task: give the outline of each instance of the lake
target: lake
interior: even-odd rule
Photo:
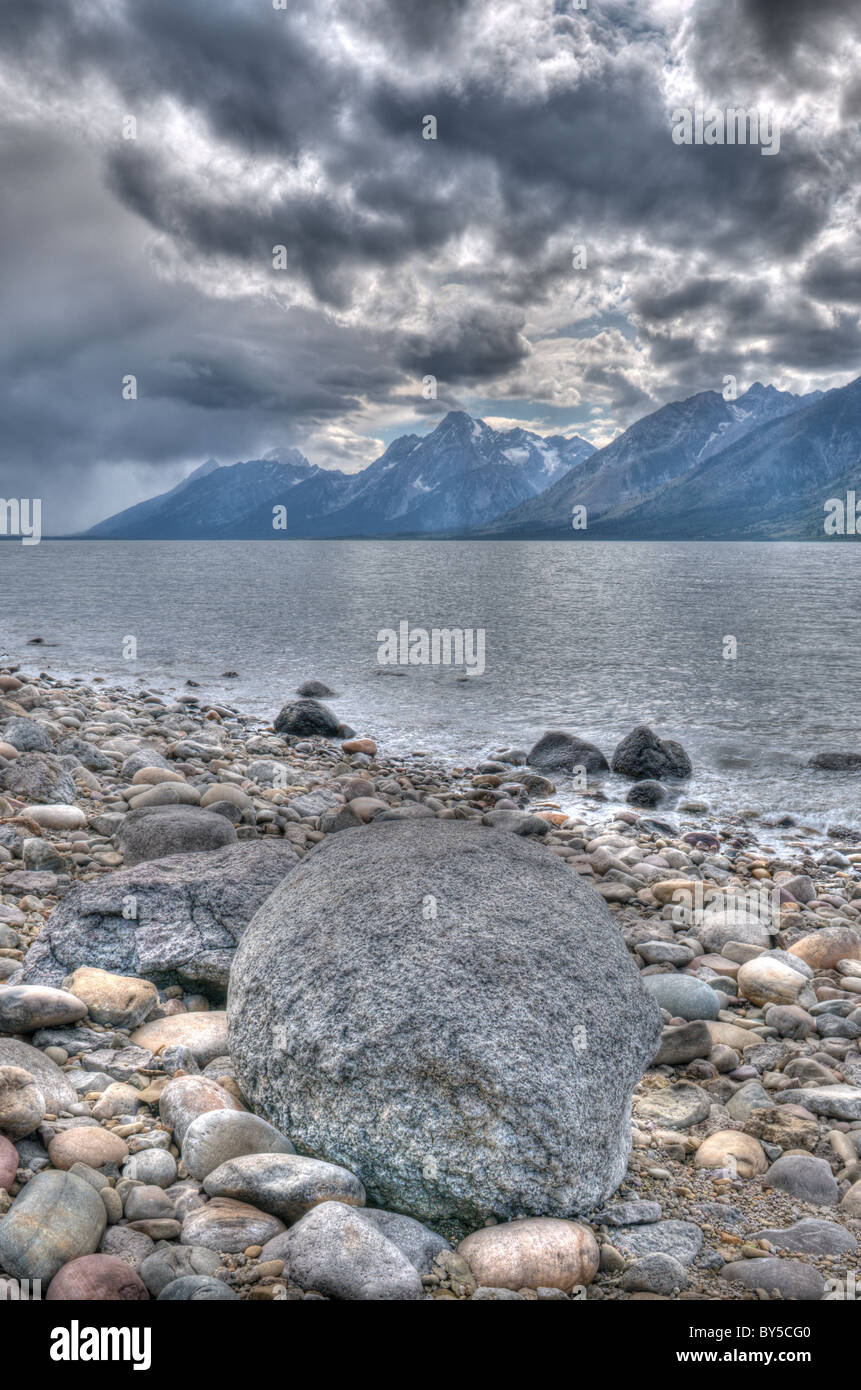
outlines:
[[[513,744],[528,748],[546,728],[563,727],[599,744],[607,755],[633,725],[644,722],[686,746],[695,768],[684,795],[707,801],[716,813],[747,807],[767,813],[790,813],[816,828],[838,823],[861,827],[861,776],[809,771],[804,764],[814,750],[861,751],[857,730],[861,671],[861,611],[858,564],[851,544],[354,541],[277,541],[267,542],[42,542],[39,546],[0,545],[0,659],[58,675],[105,676],[109,683],[181,693],[187,678],[201,683],[197,694],[270,721],[301,681],[314,677],[329,683],[341,697],[328,703],[357,731],[375,736],[384,751],[426,749],[456,764]],[[426,665],[382,668],[378,663],[378,633],[406,621],[411,627],[483,630],[486,672],[463,680],[463,668]],[[137,660],[122,658],[127,637],[136,639]],[[606,789],[615,801],[626,787],[610,778]],[[35,635],[46,639],[43,649],[25,645]]]

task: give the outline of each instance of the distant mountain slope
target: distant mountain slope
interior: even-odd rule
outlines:
[[[588,534],[611,519],[662,493],[697,468],[763,426],[793,414],[821,396],[800,397],[757,383],[736,402],[727,402],[717,392],[704,392],[680,402],[671,403],[641,419],[610,444],[578,464],[542,494],[499,519],[488,528],[488,535],[561,535],[571,530],[574,506],[586,506],[588,515]]]
[[[428,534],[479,527],[545,489],[552,480],[595,449],[585,439],[556,436],[552,444],[525,430],[498,431],[462,412],[450,412],[427,436],[401,435],[377,460],[357,475],[317,468],[296,451],[277,460],[269,458],[220,467],[209,462],[169,492],[113,516],[86,533],[91,537],[176,539],[370,536]],[[287,507],[287,531],[272,531],[273,506]]]
[[[745,437],[702,462],[657,495],[635,507],[604,519],[621,534],[642,534],[646,531],[687,538],[818,539],[824,536],[825,503],[830,496],[844,497],[847,490],[855,490],[861,500],[861,378],[847,386],[817,395],[809,405],[758,427]]]

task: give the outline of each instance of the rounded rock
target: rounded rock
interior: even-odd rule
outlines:
[[[87,1015],[86,1005],[77,997],[64,991],[46,986],[21,984],[0,988],[0,1033],[32,1033],[38,1030],[76,1022]]]
[[[626,1169],[630,1142],[630,1096],[660,1042],[660,1011],[646,993],[612,915],[599,896],[557,859],[525,838],[473,823],[432,819],[377,822],[327,837],[263,904],[245,931],[234,959],[228,1000],[231,1052],[241,1089],[251,1105],[303,1149],[358,1175],[375,1206],[405,1210],[425,1221],[454,1216],[474,1225],[490,1216],[555,1215],[590,1209],[616,1191]],[[419,885],[436,899],[437,917],[424,919]],[[353,906],[333,922],[332,893]],[[523,959],[541,960],[541,971],[523,971]]]
[[[15,1066],[0,1066],[0,1133],[13,1140],[24,1138],[38,1128],[47,1110],[45,1099],[32,1073]]]
[[[187,1128],[182,1145],[182,1160],[192,1177],[201,1181],[229,1160],[252,1154],[293,1154],[295,1150],[290,1140],[261,1118],[249,1113],[224,1110],[213,1110],[199,1116]]]
[[[740,993],[747,999],[756,1004],[793,1005],[807,983],[805,976],[793,970],[781,960],[770,959],[768,955],[761,955],[742,965],[738,972],[737,980]]]
[[[174,1280],[162,1288],[156,1301],[239,1301],[239,1294],[225,1283],[213,1277],[205,1275],[187,1275]]]
[[[94,1253],[105,1229],[107,1219],[104,1205],[98,1192],[85,1180],[70,1173],[47,1170],[35,1175],[25,1186],[0,1224],[0,1268],[16,1278],[40,1279],[46,1286],[57,1272],[71,1260]]]
[[[140,1025],[158,1001],[157,989],[150,981],[131,976],[121,976],[97,968],[85,966],[79,968],[64,981],[64,987],[84,1002],[93,1021],[107,1027],[134,1028]]]
[[[107,1163],[121,1164],[128,1156],[129,1150],[125,1141],[110,1131],[100,1127],[87,1125],[65,1130],[55,1136],[48,1149],[51,1162],[56,1169],[67,1170],[75,1163],[82,1163],[97,1170]]]
[[[458,1252],[467,1262],[478,1283],[483,1286],[518,1290],[524,1288],[552,1287],[567,1291],[590,1284],[598,1269],[599,1247],[590,1229],[576,1222],[553,1218],[532,1218],[484,1228],[468,1236],[458,1247]]]
[[[47,1301],[146,1301],[150,1296],[143,1282],[127,1262],[116,1256],[101,1254],[91,1254],[74,1259],[62,1267],[51,1281],[45,1296]]]
[[[728,1169],[744,1179],[766,1171],[768,1163],[764,1150],[757,1139],[740,1131],[722,1130],[714,1133],[704,1140],[695,1154],[694,1161],[695,1168],[716,1169]]]
[[[198,1065],[202,1068],[217,1057],[225,1055],[227,1048],[227,1015],[224,1011],[211,1010],[204,1012],[191,1012],[170,1016],[147,1023],[134,1032],[131,1039],[132,1043],[156,1054],[165,1048],[181,1045],[188,1048]]]
[[[321,1202],[333,1200],[348,1205],[365,1206],[365,1191],[359,1179],[342,1167],[318,1160],[294,1154],[257,1153],[229,1160],[210,1173],[204,1182],[204,1190],[212,1197],[226,1197],[247,1202],[288,1222],[295,1222]]]
[[[202,1077],[187,1076],[174,1079],[165,1086],[159,1099],[159,1116],[172,1131],[177,1145],[181,1147],[190,1124],[200,1115],[217,1110],[239,1111],[241,1107],[229,1092],[217,1083]]]

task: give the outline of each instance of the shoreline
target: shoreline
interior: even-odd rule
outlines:
[[[577,1282],[588,1299],[758,1297],[735,1264],[758,1259],[767,1286],[784,1297],[829,1297],[827,1285],[857,1272],[861,1208],[861,847],[787,831],[759,845],[747,823],[699,815],[671,830],[659,812],[609,804],[595,822],[553,808],[552,779],[516,763],[445,768],[430,752],[401,757],[379,752],[369,731],[287,737],[236,710],[190,693],[173,699],[96,682],[68,682],[0,673],[0,1065],[20,1065],[35,1049],[76,1092],[18,1141],[17,1173],[0,1199],[0,1282],[17,1272],[4,1266],[4,1219],[35,1176],[55,1172],[66,1149],[110,1189],[108,1224],[97,1245],[138,1272],[150,1256],[183,1273],[191,1231],[201,1230],[202,1265],[237,1298],[310,1296],[264,1249],[280,1232],[259,1210],[242,1232],[243,1246],[208,1225],[211,1196],[188,1171],[179,1112],[161,1098],[190,1077],[221,1109],[246,1105],[228,1050],[223,996],[235,942],[176,958],[174,936],[199,929],[164,864],[202,865],[225,912],[252,912],[291,865],[370,821],[466,821],[538,846],[604,902],[643,984],[661,1008],[661,1049],[635,1089],[626,1175],[604,1208],[571,1214],[596,1250],[597,1271]],[[448,1245],[437,1245],[421,1276],[424,1298],[471,1298],[477,1282]],[[121,909],[104,905],[123,888],[149,893],[153,880],[176,916],[170,933],[123,922]],[[118,978],[147,1004],[140,1020],[111,1009]],[[13,1034],[3,1007],[22,984],[30,1020]],[[437,1223],[437,1239],[458,1243],[469,1228],[459,1221]],[[64,1020],[55,1010],[76,988],[87,1001]],[[812,1249],[808,1231],[792,1234],[801,1221],[819,1222]],[[163,1198],[134,1194],[155,1184]],[[538,1297],[526,1286],[513,1296]]]

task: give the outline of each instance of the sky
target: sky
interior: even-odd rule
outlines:
[[[861,154],[861,7],[856,0],[622,0],[438,0],[274,0],[270,0],[4,0],[0,29],[0,304],[0,497],[42,497],[45,533],[77,530],[174,484],[209,456],[224,464],[297,446],[312,462],[353,472],[371,462],[398,433],[427,430],[451,407],[542,433],[581,433],[599,446],[658,406],[737,378],[740,392],[757,380],[799,392],[842,385],[861,373],[861,254],[858,243]],[[675,143],[673,112],[696,107],[757,109],[779,124],[780,148]]]

